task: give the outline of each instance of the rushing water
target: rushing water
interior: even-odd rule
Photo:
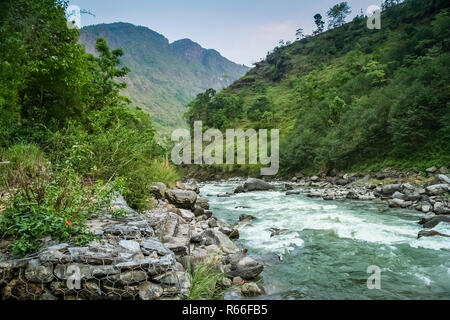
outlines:
[[[220,219],[232,224],[237,222],[240,214],[251,214],[257,218],[240,228],[240,238],[237,244],[242,248],[247,248],[256,258],[261,257],[266,261],[261,282],[268,293],[261,299],[450,299],[450,238],[434,237],[417,239],[417,234],[423,228],[416,223],[423,215],[418,212],[401,209],[388,209],[385,203],[353,201],[327,201],[309,198],[303,195],[293,195],[287,196],[281,191],[254,192],[235,195],[228,198],[220,198],[216,195],[233,191],[237,184],[231,183],[204,184],[201,189],[202,195],[208,199],[215,215]],[[367,288],[367,268],[374,265],[381,269],[381,290]],[[441,223],[434,230],[450,235],[450,224]],[[272,237],[268,228],[287,229],[282,234]],[[276,254],[282,258],[280,262],[272,258]],[[237,297],[228,295],[229,300]]]

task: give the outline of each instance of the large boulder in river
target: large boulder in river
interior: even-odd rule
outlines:
[[[274,188],[275,187],[261,179],[249,178],[244,184],[242,187],[237,187],[235,191],[235,193],[244,192],[258,191],[262,191],[273,190]]]
[[[194,210],[196,201],[197,199],[197,193],[193,191],[188,191],[176,189],[171,189],[166,192],[166,198],[169,202],[170,203],[180,208],[191,210]]]
[[[261,263],[249,257],[245,256],[236,263],[232,263],[230,270],[229,275],[233,277],[240,277],[245,280],[251,280],[255,278],[263,271],[264,267]]]

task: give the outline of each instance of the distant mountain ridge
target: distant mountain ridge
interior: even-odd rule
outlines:
[[[215,50],[202,48],[199,44],[189,39],[183,39],[170,43],[166,37],[146,27],[120,22],[121,23],[103,24],[84,27],[80,32],[80,42],[85,45],[87,51],[95,54],[95,40],[100,37],[105,38],[111,48],[122,48],[125,52],[121,60],[123,64],[130,68],[131,72],[125,80],[129,86],[124,93],[132,100],[133,104],[142,108],[150,113],[154,120],[156,128],[168,134],[171,129],[186,126],[183,115],[186,110],[186,104],[192,100],[195,96],[209,88],[220,89],[228,86],[245,74],[250,68],[235,63],[227,59]]]

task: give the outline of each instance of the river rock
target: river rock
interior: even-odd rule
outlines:
[[[166,198],[169,202],[170,203],[180,208],[192,210],[195,208],[195,204],[197,199],[197,193],[193,191],[187,191],[175,189],[171,189],[166,192]]]
[[[236,246],[226,235],[219,231],[214,229],[207,229],[207,230],[203,232],[202,236],[205,240],[207,245],[215,244],[216,245],[225,253],[227,254],[231,254],[239,251],[239,250]]]
[[[239,221],[247,221],[257,219],[254,216],[246,214],[241,214],[239,217]]]
[[[139,295],[140,299],[146,301],[155,300],[161,297],[164,292],[163,288],[159,285],[149,282],[144,282],[138,286]]]
[[[395,192],[400,191],[401,184],[390,184],[382,187],[382,194],[385,196],[390,196],[394,194]]]
[[[401,199],[391,199],[393,200],[389,200],[388,203],[390,208],[405,208],[406,206],[406,201]]]
[[[47,264],[43,265],[41,264],[39,259],[33,259],[28,262],[28,266],[25,270],[25,278],[30,281],[36,283],[47,283],[51,282],[54,278],[53,271],[53,265],[51,264]]]
[[[248,283],[244,283],[241,288],[241,291],[242,295],[250,297],[253,297],[261,295],[263,292],[256,283],[250,282]]]
[[[426,170],[427,173],[431,174],[436,173],[438,169],[437,168],[436,166],[433,166],[427,169]]]
[[[124,286],[132,284],[140,283],[145,281],[148,279],[148,275],[145,271],[137,270],[131,270],[133,271],[128,271],[118,274],[111,276],[106,277],[106,281],[113,284],[116,284]]]
[[[159,240],[150,238],[142,241],[141,241],[140,245],[143,252],[148,255],[152,252],[157,252],[158,255],[163,256],[170,254],[170,250],[165,247]]]
[[[140,244],[137,242],[133,240],[123,240],[119,241],[119,246],[120,246],[126,250],[133,253],[141,253]]]
[[[450,179],[447,175],[443,174],[441,174],[437,176],[437,180],[438,179],[440,183],[445,184],[449,184],[450,186]]]
[[[191,182],[189,183],[185,183],[184,186],[184,190],[196,192],[194,193],[198,194],[200,193],[200,189],[197,183],[195,182]]]
[[[440,202],[436,202],[433,207],[433,211],[437,214],[450,214],[450,208],[446,207],[446,205],[444,203]]]
[[[264,181],[264,180],[252,178],[249,178],[243,185],[243,189],[245,192],[258,191],[263,191],[272,190],[275,188],[271,184]],[[237,193],[239,192],[234,192]]]
[[[230,272],[230,276],[235,277],[240,277],[246,280],[250,280],[255,278],[262,272],[264,268],[263,264],[260,263],[249,257],[245,256],[236,263],[231,265]]]
[[[198,196],[197,195],[196,205],[200,207],[205,210],[209,210],[210,208],[209,202],[205,198]]]
[[[430,203],[426,202],[425,202],[421,204],[420,210],[424,213],[429,213],[432,209],[432,205]]]
[[[179,209],[180,214],[179,215],[185,220],[189,222],[193,220],[196,216],[192,211],[184,209]]]
[[[167,189],[167,187],[164,183],[160,182],[155,182],[157,183],[153,183],[150,188],[151,193],[158,199],[162,199],[165,197],[165,193]]]
[[[427,187],[426,190],[428,195],[435,196],[442,195],[450,192],[450,185],[446,184],[439,184],[435,185],[432,185]]]
[[[441,216],[437,216],[429,218],[425,218],[420,221],[419,224],[422,224],[424,228],[430,229],[433,228],[439,224],[439,223],[444,222],[450,223],[450,218],[449,216],[445,216],[439,215]]]

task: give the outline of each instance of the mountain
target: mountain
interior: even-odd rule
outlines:
[[[153,118],[156,128],[166,133],[172,128],[187,127],[183,116],[186,104],[193,99],[195,95],[209,88],[220,89],[229,85],[246,73],[250,68],[232,62],[222,56],[215,50],[203,48],[198,44],[189,39],[182,39],[169,44],[169,40],[162,35],[145,27],[124,23],[113,23],[88,26],[81,29],[80,36],[80,42],[84,44],[88,52],[95,54],[95,40],[100,37],[105,38],[110,48],[122,48],[125,52],[120,62],[132,70],[125,80],[128,85],[123,94],[130,97],[134,105],[138,106],[150,113]]]
[[[371,171],[380,170],[388,166],[410,170],[415,168],[420,170],[433,166],[448,166],[450,162],[450,17],[449,2],[442,0],[408,0],[402,4],[391,6],[381,13],[382,28],[371,30],[367,27],[367,18],[359,15],[351,22],[314,36],[310,36],[286,46],[278,47],[243,77],[218,94],[207,92],[191,103],[188,111],[190,126],[196,120],[202,120],[205,127],[226,128],[279,128],[281,137],[280,158],[281,169],[286,173],[310,173],[327,172],[332,170]],[[245,168],[235,167],[241,176],[246,174]]]

